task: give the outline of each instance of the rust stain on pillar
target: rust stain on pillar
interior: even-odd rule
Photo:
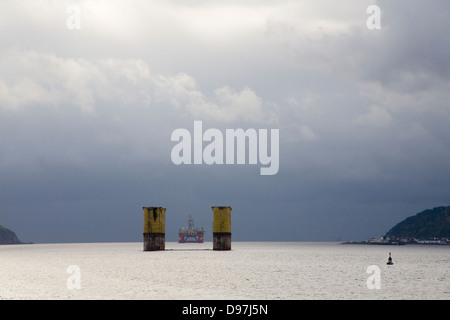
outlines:
[[[232,207],[219,206],[221,207],[215,206],[217,207],[212,207],[213,215],[213,250],[231,250],[231,215]]]
[[[144,215],[144,230],[143,237],[144,247],[144,251],[150,251],[165,250],[165,216],[166,208],[158,207],[143,207]]]

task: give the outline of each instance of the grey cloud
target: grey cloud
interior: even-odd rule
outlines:
[[[228,33],[215,24],[218,32],[214,38],[200,32],[199,26],[190,25],[184,11],[217,13],[200,1],[179,7],[181,2],[159,3],[155,10],[133,4],[110,7],[111,14],[127,12],[121,21],[125,28],[121,30],[104,16],[98,25],[92,19],[94,11],[87,12],[80,31],[65,30],[66,13],[55,14],[65,6],[47,7],[38,16],[26,1],[22,8],[12,2],[2,3],[1,36],[0,73],[0,224],[9,226],[27,241],[140,241],[141,206],[162,205],[168,208],[168,230],[172,236],[187,214],[198,214],[197,224],[210,226],[210,205],[231,205],[233,209],[233,237],[245,240],[335,240],[339,237],[348,240],[380,235],[401,219],[429,207],[446,204],[450,158],[448,124],[449,116],[447,51],[448,4],[444,1],[377,2],[382,10],[382,30],[367,30],[365,4],[340,6],[325,1],[306,7],[311,13],[307,20],[293,19],[300,7],[290,2],[253,2],[244,8],[238,2],[227,8],[242,13],[253,11],[253,25],[240,24],[242,30]],[[280,128],[280,171],[273,177],[260,177],[259,166],[175,166],[170,162],[171,132],[178,127],[192,130],[193,120],[203,120],[204,128]]]

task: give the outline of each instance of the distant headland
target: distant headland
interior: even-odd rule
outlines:
[[[0,225],[0,245],[5,244],[23,244],[23,242],[19,240],[19,239],[16,234],[12,231]]]
[[[365,241],[355,242],[346,242],[343,244],[364,244],[387,245],[423,244],[448,245],[450,244],[450,206],[442,206],[425,210],[413,216],[409,217],[392,227],[385,235],[378,239],[370,239]]]

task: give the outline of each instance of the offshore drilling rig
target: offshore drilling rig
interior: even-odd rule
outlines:
[[[144,231],[143,235],[144,245],[144,251],[154,251],[165,250],[165,218],[166,208],[160,207],[143,207],[144,215]],[[228,206],[216,206],[211,207],[213,212],[213,250],[231,250],[231,214],[232,208]],[[200,229],[195,227],[193,218],[189,215],[189,224],[187,228],[179,228],[179,243],[184,243],[188,242],[193,243],[203,243],[204,239],[204,231],[203,227]]]
[[[201,230],[194,225],[194,221],[191,215],[189,215],[188,226],[187,228],[185,227],[179,229],[179,232],[178,243],[203,243],[204,241],[204,230],[202,226]]]

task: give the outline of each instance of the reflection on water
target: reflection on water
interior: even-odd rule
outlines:
[[[450,299],[450,246],[385,246],[343,245],[338,243],[292,242],[232,242],[232,251],[213,251],[211,241],[200,244],[167,242],[165,251],[144,252],[142,243],[94,243],[72,244],[43,244],[0,246],[0,259],[2,266],[0,274],[0,299],[6,299]],[[379,289],[368,285],[368,278],[377,276],[370,270],[379,270]],[[390,251],[395,265],[390,266],[386,264]]]

